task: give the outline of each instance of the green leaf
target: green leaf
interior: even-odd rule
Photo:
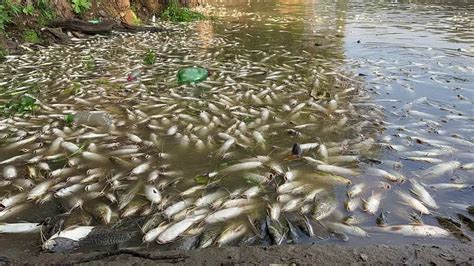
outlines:
[[[65,120],[64,118],[66,124],[69,125],[71,125],[72,124],[74,119],[74,115],[70,114],[68,114],[65,118]]]
[[[209,177],[204,175],[197,175],[196,177],[195,175],[195,179],[194,177],[196,183],[202,185],[204,185],[208,183],[209,179]]]

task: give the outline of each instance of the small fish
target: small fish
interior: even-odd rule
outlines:
[[[288,231],[288,228],[286,228],[282,226],[277,222],[272,222],[270,218],[268,217],[267,216],[266,221],[266,222],[270,237],[274,245],[281,245],[286,239]]]
[[[162,196],[159,190],[153,185],[146,185],[144,189],[145,193],[145,197],[151,202],[154,204],[157,204],[161,202],[162,198]]]
[[[429,207],[434,209],[438,209],[438,206],[436,202],[431,195],[424,187],[424,186],[414,179],[411,179],[410,182],[412,186],[413,187],[409,190],[414,194],[425,204]]]
[[[0,233],[30,233],[39,232],[42,226],[41,224],[35,223],[29,223],[23,222],[25,223],[0,223]]]
[[[317,199],[319,200],[315,200],[315,204],[314,206],[312,218],[317,221],[323,220],[325,218],[332,214],[332,213],[337,207],[336,202],[332,201],[333,200]]]
[[[236,240],[241,238],[247,233],[249,229],[247,225],[243,224],[234,224],[230,226],[217,238],[216,242],[219,247],[228,244]]]
[[[459,168],[462,164],[458,161],[451,161],[439,164],[438,164],[429,168],[428,169],[417,172],[416,174],[424,178],[435,178],[440,177]]]
[[[363,199],[364,207],[364,211],[370,214],[374,215],[377,211],[380,205],[380,202],[382,198],[382,194],[380,193],[372,193],[372,195],[367,199],[369,200],[365,201]]]
[[[474,187],[474,184],[458,183],[438,183],[434,184],[429,184],[428,186],[435,189],[439,190],[446,189],[461,189]]]
[[[167,229],[170,225],[169,223],[163,222],[160,225],[146,232],[146,233],[143,238],[143,242],[149,243],[155,241],[158,236]]]
[[[73,240],[68,238],[60,237],[56,237],[56,238],[48,240],[42,246],[43,250],[46,250],[52,252],[69,252],[79,248],[79,241]]]
[[[320,171],[330,173],[335,175],[348,176],[358,176],[360,173],[357,171],[351,169],[338,166],[323,164],[315,166],[317,167],[315,168]]]
[[[330,230],[334,232],[341,232],[345,234],[362,237],[369,237],[368,233],[364,230],[361,228],[357,226],[344,224],[342,223],[325,223],[326,227]]]
[[[424,206],[423,203],[407,194],[401,191],[398,191],[396,192],[406,205],[410,206],[423,214],[430,214],[430,212],[427,207]]]
[[[423,237],[446,238],[450,238],[450,233],[446,230],[439,227],[428,225],[395,225],[391,226],[379,227],[380,231],[392,233],[397,233],[401,234],[405,236]]]
[[[194,224],[197,222],[201,221],[205,216],[206,215],[197,215],[199,216],[190,217],[183,220],[175,223],[166,228],[157,238],[157,242],[162,244],[171,242],[172,241],[187,230]]]
[[[241,207],[233,207],[225,209],[220,210],[211,214],[205,218],[205,222],[209,224],[226,221],[233,218],[240,216],[240,215],[249,211],[255,207],[253,206],[243,206]]]
[[[348,197],[352,198],[358,195],[363,191],[366,186],[364,183],[361,183],[354,185],[349,189],[347,193]]]
[[[223,169],[219,171],[219,173],[224,174],[234,172],[242,171],[247,170],[251,170],[262,166],[264,164],[261,162],[245,162],[243,163],[235,164]]]

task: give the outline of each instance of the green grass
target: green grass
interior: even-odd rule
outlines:
[[[40,38],[35,30],[30,29],[23,31],[23,39],[25,42],[32,43],[38,43],[40,42]]]
[[[185,7],[181,7],[178,2],[177,0],[172,0],[170,3],[161,15],[161,19],[176,22],[189,22],[199,20],[203,20],[207,18],[202,14],[198,12],[193,11],[190,9]]]
[[[39,0],[33,1],[33,4],[18,4],[12,0],[0,0],[0,31],[4,31],[7,25],[15,23],[14,18],[29,16],[37,19],[40,25],[45,25],[52,21],[55,17],[55,13],[53,7],[52,9],[51,0]]]

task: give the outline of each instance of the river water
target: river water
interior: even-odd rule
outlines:
[[[173,32],[128,34],[117,33],[77,40],[72,45],[57,45],[10,57],[0,67],[0,98],[2,105],[17,100],[23,95],[31,95],[39,106],[31,113],[6,114],[1,123],[2,147],[0,157],[3,176],[0,191],[3,205],[0,218],[2,222],[38,222],[65,212],[65,227],[76,225],[108,228],[120,221],[129,221],[137,232],[136,239],[120,244],[124,246],[150,246],[140,243],[145,232],[160,225],[180,232],[175,237],[157,236],[165,249],[205,246],[203,239],[214,239],[210,245],[276,244],[276,231],[285,236],[281,243],[336,243],[341,245],[427,243],[451,243],[465,240],[473,235],[466,223],[459,226],[468,235],[460,240],[442,230],[409,237],[418,226],[408,228],[405,236],[396,225],[407,226],[413,223],[412,215],[426,225],[441,227],[435,217],[451,217],[457,223],[459,214],[472,218],[465,208],[473,205],[474,95],[474,4],[465,1],[210,1],[207,11],[214,19],[188,24],[157,23]],[[201,66],[210,69],[210,77],[201,84],[177,85],[176,72],[187,66]],[[31,249],[41,243],[39,233],[1,236],[0,247]],[[157,54],[156,63],[151,66],[143,65],[143,57],[148,50]],[[411,193],[416,183],[434,199],[434,206],[425,195]],[[382,211],[386,215],[386,225],[380,228],[375,221]],[[350,198],[346,194],[359,185],[362,191]],[[69,125],[64,119],[69,114],[75,115],[75,122]],[[88,112],[98,112],[97,119],[86,119]],[[177,203],[185,206],[174,213],[170,207]],[[372,215],[369,203],[380,201]],[[131,73],[137,74],[135,80],[126,80]],[[295,142],[302,151],[297,150],[291,155]],[[349,227],[341,221],[353,221]],[[308,226],[314,231],[309,237]]]

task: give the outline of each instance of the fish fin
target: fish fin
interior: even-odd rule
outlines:
[[[413,189],[409,189],[409,191],[413,194],[417,196],[419,196]]]

